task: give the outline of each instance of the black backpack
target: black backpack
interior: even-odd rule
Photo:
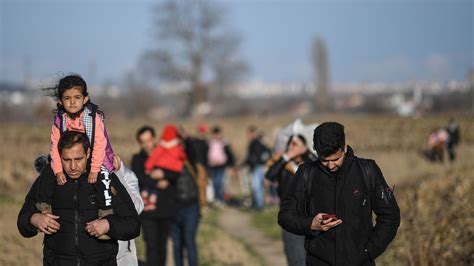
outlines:
[[[189,161],[186,161],[182,171],[176,182],[176,199],[178,203],[186,204],[191,203],[198,200],[198,188],[195,180],[196,178],[196,173],[193,167]]]

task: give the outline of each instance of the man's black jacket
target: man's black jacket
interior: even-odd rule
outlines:
[[[164,173],[164,178],[169,182],[169,186],[164,189],[157,188],[158,180],[152,178],[145,173],[145,163],[149,155],[143,150],[133,156],[132,161],[132,170],[137,176],[139,184],[140,190],[149,190],[157,194],[156,210],[148,211],[143,211],[140,216],[143,219],[166,219],[174,217],[176,210],[176,190],[175,185],[180,173],[163,169]]]
[[[87,183],[88,173],[84,173],[79,179],[73,180],[68,177],[68,181],[65,185],[56,187],[52,201],[53,214],[59,216],[60,228],[58,232],[44,237],[43,260],[45,265],[80,265],[105,265],[114,264],[118,250],[117,240],[130,240],[140,235],[140,221],[131,199],[127,192],[115,174],[110,174],[111,182],[113,214],[105,217],[109,222],[110,228],[108,234],[113,240],[103,241],[91,236],[85,231],[86,223],[98,219],[98,210],[95,200],[96,191],[93,185]],[[39,177],[32,185],[18,216],[17,225],[22,237],[32,237],[37,235],[37,229],[31,225],[30,219],[33,214],[38,212],[35,206],[39,181]],[[47,165],[40,175],[52,175],[48,178],[55,178],[50,165]]]
[[[386,182],[379,168],[373,160],[366,160],[373,170],[375,183],[372,188],[366,185],[358,160],[365,160],[353,156],[353,151],[349,147],[343,166],[335,173],[331,173],[322,166],[319,161],[304,164],[298,169],[295,180],[290,184],[286,195],[282,201],[278,219],[279,224],[286,230],[293,233],[306,236],[305,247],[314,261],[319,261],[318,265],[370,265],[377,257],[383,253],[396,234],[400,223],[400,212],[394,196]],[[335,214],[344,222],[326,232],[314,231],[310,229],[313,218],[319,213]],[[306,188],[303,175],[312,170],[310,188]],[[372,212],[376,213],[376,223],[374,227],[372,220]]]
[[[253,171],[254,168],[259,165],[265,164],[265,163],[271,156],[271,151],[266,145],[262,143],[261,136],[258,136],[250,142],[248,147],[247,156],[245,160],[245,164]]]

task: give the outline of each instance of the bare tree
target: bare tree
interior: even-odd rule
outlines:
[[[154,25],[156,46],[144,54],[141,59],[141,64],[149,75],[165,82],[173,82],[184,81],[188,83],[190,87],[189,101],[187,112],[188,116],[197,105],[207,100],[207,92],[208,84],[215,82],[229,82],[228,77],[241,72],[245,65],[237,55],[240,40],[234,32],[229,29],[224,22],[225,10],[216,3],[203,0],[194,0],[190,1],[180,0],[168,0],[157,5],[153,11],[155,20]]]
[[[328,111],[331,106],[331,100],[328,92],[329,88],[329,77],[328,54],[326,45],[323,39],[318,37],[313,41],[312,50],[312,61],[315,72],[316,102],[318,111]]]

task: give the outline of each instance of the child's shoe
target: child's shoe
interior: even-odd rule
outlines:
[[[37,202],[36,204],[36,208],[43,214],[52,214],[52,209],[50,204],[43,202]]]

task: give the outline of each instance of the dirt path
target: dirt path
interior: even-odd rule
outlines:
[[[249,214],[243,212],[233,208],[225,208],[220,211],[218,219],[219,227],[223,228],[228,233],[242,241],[251,247],[263,260],[266,265],[277,266],[281,265],[282,266],[286,265],[286,259],[283,252],[283,247],[281,241],[276,241],[267,237],[251,225],[251,218]]]

